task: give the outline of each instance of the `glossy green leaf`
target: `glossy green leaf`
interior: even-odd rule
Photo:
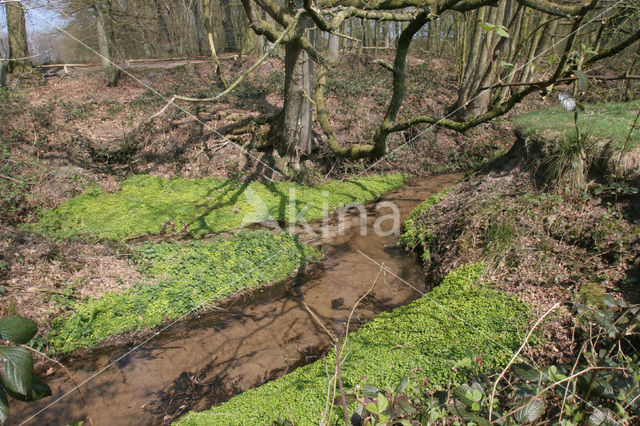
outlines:
[[[399,394],[404,393],[407,387],[409,380],[407,376],[403,376],[396,388],[396,394]]]
[[[471,405],[474,401],[473,400],[473,389],[467,384],[463,384],[455,389],[454,392],[455,396],[462,402],[467,405]]]
[[[545,410],[545,405],[544,400],[537,398],[539,399],[527,400],[525,401],[521,410],[517,411],[514,415],[514,420],[519,423],[528,423],[533,422],[541,417]]]
[[[14,315],[10,315],[0,320],[0,334],[2,338],[17,344],[25,344],[34,337],[37,331],[37,324],[33,321],[29,319]]]
[[[455,403],[453,411],[456,415],[464,419],[464,420],[471,421],[475,423],[479,426],[491,426],[491,423],[486,419],[480,416],[476,413],[470,411],[464,403],[459,401]]]
[[[599,409],[596,408],[587,420],[588,424],[592,426],[597,426],[606,425],[608,422],[608,418],[607,414],[603,411]]]
[[[540,373],[535,369],[528,366],[524,364],[514,364],[512,368],[513,373],[521,379],[527,381],[540,381]]]
[[[379,412],[377,407],[376,404],[372,403],[368,403],[365,407],[367,411],[372,412],[370,413],[378,414]]]
[[[416,410],[411,403],[407,397],[402,395],[395,398],[394,407],[395,410],[398,414],[403,415],[415,414]]]
[[[0,347],[0,356],[4,362],[2,370],[2,383],[7,389],[20,394],[25,395],[31,387],[33,376],[33,371],[32,358],[30,353],[27,349],[19,347]]]
[[[378,412],[382,413],[383,412],[388,408],[388,404],[389,404],[387,399],[382,393],[378,393],[377,399],[379,400],[377,402]]]
[[[376,398],[380,389],[377,387],[373,385],[369,384],[365,384],[363,387],[363,393],[365,397],[372,398]]]
[[[8,417],[9,413],[9,407],[7,397],[4,391],[4,389],[1,384],[0,387],[0,424],[4,424],[6,421]]]
[[[12,398],[23,401],[27,402],[36,401],[52,395],[52,392],[49,386],[36,376],[34,376],[32,380],[31,386],[25,395],[18,394],[7,389],[7,391]]]

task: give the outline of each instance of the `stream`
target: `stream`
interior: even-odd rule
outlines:
[[[190,410],[203,410],[322,357],[331,347],[329,337],[310,313],[307,306],[328,329],[338,335],[357,300],[369,290],[381,269],[362,255],[359,250],[384,265],[400,277],[421,290],[426,290],[422,267],[415,256],[396,246],[397,235],[380,236],[373,230],[376,219],[391,212],[387,206],[376,210],[376,202],[366,206],[366,235],[361,235],[361,218],[353,213],[344,219],[344,233],[338,232],[341,225],[336,218],[330,220],[328,236],[319,241],[309,241],[323,250],[325,258],[294,278],[260,289],[223,305],[224,310],[210,311],[171,327],[135,350],[130,347],[99,349],[65,362],[76,383],[81,384],[81,397],[67,376],[56,373],[43,378],[51,387],[54,396],[29,404],[11,401],[11,414],[8,424],[67,425],[74,420],[84,420],[87,425],[163,424],[171,422]],[[421,295],[393,276],[381,274],[373,291],[358,306],[351,321],[354,329],[381,313],[409,303]],[[411,210],[431,195],[460,181],[461,173],[427,178],[410,179],[405,186],[382,197],[379,201],[395,203],[403,221]],[[391,221],[382,222],[382,230],[388,230]],[[312,224],[313,229],[320,229],[320,224]]]

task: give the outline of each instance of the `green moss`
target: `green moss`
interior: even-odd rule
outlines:
[[[519,344],[528,310],[524,304],[478,281],[486,268],[481,263],[462,267],[447,276],[439,286],[427,295],[408,305],[380,315],[350,336],[349,355],[341,370],[345,387],[352,388],[364,381],[382,388],[393,388],[404,375],[415,373],[418,385],[426,378],[430,389],[442,388],[452,382],[461,382],[466,379],[461,373],[452,369],[454,362],[467,357],[469,352],[481,358],[484,367],[491,369],[505,366]],[[186,425],[217,425],[271,424],[280,417],[299,425],[317,424],[324,408],[328,382],[327,371],[334,371],[335,353],[331,352],[324,359],[298,369],[292,373],[241,394],[221,405],[204,412],[187,414],[179,423]],[[339,421],[341,410],[335,410],[335,421]]]
[[[606,103],[590,105],[585,105],[586,112],[579,114],[581,131],[599,140],[606,140],[612,142],[617,149],[621,149],[629,134],[637,112],[640,107],[640,100],[623,103]],[[559,105],[555,107],[532,112],[512,118],[513,124],[526,136],[532,136],[544,139],[559,139],[568,131],[574,131],[574,114],[563,110]],[[640,145],[640,129],[636,128],[632,134],[628,148],[632,148]]]
[[[100,189],[94,188],[63,204],[59,208],[43,212],[38,221],[29,227],[35,231],[58,237],[87,236],[116,240],[120,240],[143,235],[186,230],[193,236],[222,232],[237,229],[248,224],[269,218],[289,222],[301,213],[308,222],[323,217],[323,208],[334,209],[353,202],[360,203],[376,200],[380,195],[404,184],[404,175],[392,174],[329,182],[325,184],[311,187],[285,182],[260,183],[256,182],[239,184],[233,181],[217,178],[188,179],[182,178],[166,179],[145,175],[132,177],[123,183],[119,192],[105,193]]]
[[[82,347],[96,345],[111,335],[153,327],[196,310],[233,293],[285,278],[295,270],[320,255],[318,251],[303,245],[294,237],[287,234],[273,235],[264,230],[249,232],[243,231],[226,240],[219,239],[212,242],[192,242],[185,244],[146,244],[135,249],[142,271],[156,284],[141,284],[122,293],[111,292],[85,303],[75,304],[68,315],[53,320],[48,338],[51,345],[59,352],[67,352]]]
[[[430,253],[427,245],[431,243],[432,235],[430,227],[426,224],[417,220],[421,216],[444,198],[450,192],[450,188],[439,193],[433,195],[412,211],[407,219],[403,224],[403,228],[404,232],[399,239],[399,244],[412,249],[419,247],[424,250],[421,257],[426,264],[430,259]]]

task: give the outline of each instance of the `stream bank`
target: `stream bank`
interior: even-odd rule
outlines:
[[[327,258],[304,275],[266,290],[255,299],[261,301],[242,308],[242,304],[228,306],[226,311],[204,314],[197,320],[166,331],[146,344],[128,354],[128,349],[112,349],[70,362],[76,383],[88,382],[81,387],[82,397],[74,389],[69,380],[62,376],[52,376],[46,379],[53,391],[53,396],[37,403],[11,406],[13,422],[28,421],[32,424],[67,424],[74,420],[90,418],[94,424],[156,424],[173,420],[189,410],[205,409],[247,389],[257,386],[297,367],[315,360],[330,348],[329,339],[306,308],[307,305],[322,322],[338,333],[354,304],[370,287],[380,270],[357,251],[358,250],[383,263],[401,278],[425,290],[424,277],[419,263],[396,245],[397,235],[380,236],[372,230],[377,218],[388,213],[383,209],[377,212],[370,206],[367,210],[367,233],[361,236],[359,216],[348,216],[345,220],[345,233],[341,236],[332,231],[329,238],[318,243]],[[420,295],[400,280],[387,276],[361,304],[354,317],[356,327],[385,311],[412,301]],[[429,196],[457,182],[462,175],[456,174],[423,179],[410,180],[405,186],[380,198],[397,205],[401,218],[406,218],[411,210]],[[67,393],[65,398],[47,408],[49,404]]]

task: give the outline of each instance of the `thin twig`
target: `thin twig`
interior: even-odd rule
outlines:
[[[33,348],[26,345],[20,345],[20,347],[24,348],[55,364],[61,368],[67,375],[73,384],[76,390],[79,394],[82,400],[85,405],[87,404],[77,384],[69,371],[63,364],[56,360],[49,357],[45,354]]]
[[[338,339],[333,333],[329,331],[326,327],[320,320],[317,316],[306,303],[307,302],[303,302],[303,304],[308,312],[310,313],[312,317],[322,328],[325,332],[331,339],[334,343],[338,341]]]

